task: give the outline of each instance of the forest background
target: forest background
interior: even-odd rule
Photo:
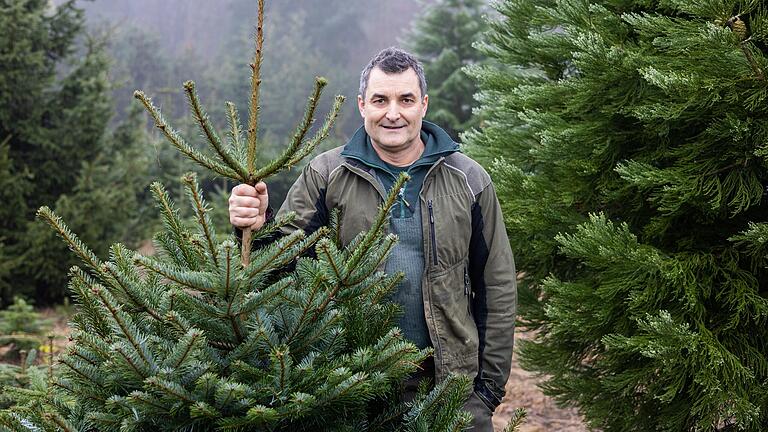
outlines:
[[[166,117],[191,137],[196,137],[181,83],[189,79],[198,82],[201,99],[208,105],[215,126],[225,126],[224,103],[229,100],[242,107],[248,97],[246,77],[257,8],[251,0],[172,0],[166,1],[138,0],[134,1],[78,1],[70,11],[49,23],[52,37],[40,36],[47,25],[17,11],[8,14],[3,37],[11,48],[22,37],[44,45],[48,60],[32,56],[19,44],[3,55],[7,73],[0,73],[4,102],[0,132],[0,181],[3,185],[0,233],[0,309],[9,305],[17,294],[42,307],[66,301],[67,271],[75,262],[61,242],[32,215],[40,205],[49,205],[73,224],[73,229],[103,257],[113,242],[122,242],[133,248],[151,247],[148,240],[160,224],[147,186],[158,179],[178,197],[181,191],[180,175],[196,168],[166,144],[131,95],[138,88],[153,96]],[[311,91],[314,76],[325,76],[330,83],[319,105],[328,107],[334,94],[349,97],[331,134],[319,151],[341,145],[361,124],[355,104],[360,71],[372,55],[385,47],[401,43],[418,13],[432,1],[396,0],[392,2],[299,0],[288,2],[268,2],[262,104],[264,150],[270,158],[285,144],[275,138],[288,136],[303,111],[305,95]],[[231,183],[205,176],[200,179],[216,213],[214,220],[224,229],[228,223],[226,200]],[[301,166],[272,180],[270,187],[271,206],[277,209]],[[44,5],[51,17],[56,7],[64,11],[71,2],[42,0],[25,3]],[[10,70],[29,72],[14,75]]]

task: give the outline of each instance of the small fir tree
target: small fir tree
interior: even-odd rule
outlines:
[[[151,187],[164,221],[164,230],[155,236],[158,256],[143,257],[118,244],[112,247],[109,261],[102,261],[50,210],[42,207],[38,213],[63,237],[85,266],[72,268],[70,287],[81,305],[73,320],[72,344],[60,359],[61,375],[44,391],[24,391],[15,410],[0,416],[0,425],[7,427],[42,427],[48,430],[255,430],[314,431],[463,430],[471,416],[460,410],[469,390],[468,378],[451,377],[426,394],[426,386],[413,402],[399,403],[396,389],[430,353],[406,341],[393,325],[398,308],[386,300],[402,276],[377,272],[397,238],[384,234],[388,213],[407,177],[403,174],[383,204],[373,227],[343,248],[337,242],[336,214],[331,225],[306,236],[301,230],[280,238],[276,232],[294,219],[292,214],[281,217],[254,233],[245,229],[241,248],[232,236],[220,243],[196,178],[191,173],[182,180],[197,221],[192,226],[184,223],[165,189],[157,182]],[[217,156],[215,160],[190,147],[142,92],[136,93],[168,140],[185,155],[221,175],[251,185],[300,161],[327,135],[342,102],[340,96],[313,138],[306,138],[325,80],[317,79],[303,119],[284,154],[257,170],[256,153],[264,3],[260,0],[248,127],[243,138],[235,106],[227,104],[230,124],[229,144],[222,143],[203,110],[191,81],[184,85],[195,119]],[[266,244],[251,252],[250,235]],[[312,248],[317,258],[302,256]]]
[[[7,409],[13,407],[18,400],[18,394],[23,393],[30,389],[39,390],[47,388],[49,369],[47,365],[38,365],[37,360],[38,352],[35,348],[29,351],[23,350],[18,364],[8,363],[0,363],[0,389],[4,390],[0,395],[0,409]],[[4,427],[0,420],[0,431],[5,432],[9,430]]]
[[[44,340],[44,335],[51,327],[50,321],[43,318],[40,313],[36,312],[32,304],[17,296],[12,303],[4,310],[0,310],[0,351],[4,353],[0,358],[7,360],[17,360],[22,351],[28,352],[39,347]]]
[[[472,113],[476,104],[473,98],[477,90],[477,83],[466,74],[463,68],[488,62],[486,55],[472,46],[488,28],[484,15],[488,6],[484,0],[439,0],[427,5],[422,14],[414,19],[412,29],[404,39],[410,50],[422,61],[427,81],[430,85],[428,92],[430,96],[427,118],[441,125],[454,140],[458,140],[460,133],[478,124],[480,118]]]
[[[544,391],[566,405],[577,406],[591,426],[608,431],[768,430],[768,205],[768,144],[766,79],[768,31],[765,2],[732,1],[693,2],[505,0],[496,6],[501,15],[481,48],[501,66],[477,69],[486,127],[470,135],[474,155],[493,160],[492,171],[521,270],[521,324],[537,333],[534,341],[521,343],[521,365],[550,377],[542,385]]]

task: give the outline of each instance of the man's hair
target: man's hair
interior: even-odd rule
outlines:
[[[426,95],[427,85],[423,68],[420,62],[411,54],[401,49],[394,47],[389,47],[379,52],[366,66],[361,73],[359,91],[361,96],[365,99],[365,94],[368,84],[371,71],[375,68],[380,68],[385,74],[393,74],[405,72],[410,68],[414,70],[418,78],[422,98]]]

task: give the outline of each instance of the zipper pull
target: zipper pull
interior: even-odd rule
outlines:
[[[430,229],[431,246],[433,266],[438,264],[437,248],[433,210],[432,200],[428,200],[429,225]]]
[[[470,289],[470,282],[467,268],[465,266],[464,271],[464,281],[465,295],[469,297]]]
[[[434,224],[434,220],[432,206],[432,202],[430,199],[428,202],[429,218],[429,220],[431,224]]]
[[[406,199],[405,198],[405,187],[402,187],[399,191],[398,195],[403,204],[410,209],[410,205]]]

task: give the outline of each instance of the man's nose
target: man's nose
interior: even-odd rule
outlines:
[[[387,119],[390,121],[397,121],[400,117],[400,111],[397,103],[394,103],[394,102],[389,104],[386,114]]]

